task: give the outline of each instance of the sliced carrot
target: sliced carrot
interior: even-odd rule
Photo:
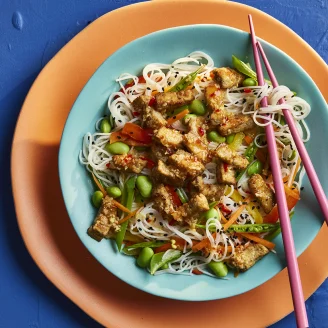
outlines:
[[[128,139],[128,137],[123,135],[120,131],[116,131],[116,132],[111,133],[110,138],[110,144],[115,143],[113,142],[123,141],[127,139]]]
[[[218,208],[216,208],[219,212],[221,221],[224,223],[227,223],[228,222],[222,213]]]
[[[193,275],[194,274],[197,275],[201,275],[204,273],[199,270],[200,269],[195,268],[192,270]]]
[[[275,244],[267,240],[261,238],[252,234],[248,233],[240,233],[238,234],[244,237],[257,243],[261,244],[266,247],[270,249],[271,249],[275,248]]]
[[[253,142],[253,138],[248,135],[246,135],[244,139],[247,144],[251,144]]]
[[[285,185],[284,184],[284,188],[286,195],[287,196],[291,196],[291,197],[296,199],[298,200],[300,199],[300,195],[299,194],[298,189],[293,189]]]
[[[250,200],[249,198],[244,201],[246,204],[241,205],[231,216],[228,221],[224,226],[224,230],[227,230],[238,218],[242,212],[243,211]]]
[[[119,221],[118,220],[118,224],[121,224],[125,222],[134,216],[135,216],[135,215],[142,207],[139,208],[129,214],[125,217]]]
[[[178,114],[172,117],[171,117],[167,120],[167,124],[170,126],[171,125],[175,122],[181,119],[189,113],[189,111],[190,110],[186,109],[184,110]]]
[[[172,245],[170,241],[169,243],[167,243],[154,249],[154,253],[158,253],[167,251],[167,250],[172,248]]]
[[[107,192],[106,191],[99,181],[94,174],[93,172],[92,175],[94,181],[98,188],[103,194],[105,197],[107,194]]]
[[[193,252],[196,252],[204,248],[208,245],[209,241],[209,239],[207,238],[205,238],[199,242],[192,247]],[[213,238],[216,238],[216,233],[214,233],[212,234]]]
[[[296,176],[300,166],[301,162],[301,158],[299,157],[294,171],[292,179],[290,185],[291,186],[295,180]]]
[[[113,199],[112,201],[115,206],[124,212],[131,214],[132,213],[134,213],[129,210],[129,209],[125,207],[121,204]]]

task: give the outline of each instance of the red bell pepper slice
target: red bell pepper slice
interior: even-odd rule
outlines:
[[[149,129],[144,129],[137,125],[132,123],[126,123],[123,128],[122,130],[122,134],[127,136],[139,142],[141,142],[145,144],[150,144],[152,141],[153,130]]]
[[[177,207],[182,205],[182,203],[177,193],[175,192],[174,187],[170,186],[166,185],[168,186],[165,186],[166,189],[169,193],[172,199],[174,205],[177,206]]]

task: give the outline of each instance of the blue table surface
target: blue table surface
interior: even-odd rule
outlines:
[[[31,85],[43,67],[58,51],[66,43],[89,23],[105,13],[122,6],[137,2],[136,0],[0,0],[0,165],[1,169],[0,238],[0,328],[23,327],[35,328],[44,327],[102,327],[89,317],[52,285],[34,263],[24,245],[18,229],[12,196],[10,176],[10,162],[9,157],[15,124],[25,97]],[[286,24],[308,42],[321,56],[327,63],[328,57],[328,0],[322,0],[241,0],[241,2],[262,10]],[[319,328],[328,327],[328,279],[306,302],[311,327]],[[290,314],[271,328],[295,327],[294,315]]]

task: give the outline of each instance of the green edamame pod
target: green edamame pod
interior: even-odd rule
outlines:
[[[104,196],[102,192],[100,191],[95,191],[93,195],[92,196],[92,202],[95,207],[98,208],[101,206],[102,200]]]
[[[293,150],[289,157],[288,158],[289,161],[293,160],[294,158],[295,160],[296,154],[296,150]]]
[[[213,208],[211,208],[211,209],[206,212],[205,211],[205,216],[204,216],[206,220],[213,218],[218,219],[219,219],[219,214],[217,210]]]
[[[235,134],[232,134],[228,136],[227,135],[226,140],[227,144],[231,144],[234,140],[235,136]]]
[[[197,117],[197,115],[193,114],[188,114],[184,116],[182,120],[183,124],[186,124],[187,120],[188,120],[193,117]]]
[[[142,249],[137,259],[137,263],[139,267],[144,268],[148,267],[149,264],[154,253],[153,249],[149,247],[146,247]]]
[[[153,185],[152,182],[149,177],[145,176],[138,176],[138,177],[136,181],[136,185],[142,197],[143,196],[145,198],[149,198],[151,195]]]
[[[118,155],[126,154],[129,152],[130,148],[129,146],[122,142],[115,142],[111,144],[109,143],[107,143],[105,147],[105,150],[111,154]]]
[[[104,120],[103,118],[100,125],[100,129],[102,133],[110,133],[111,129],[111,127],[110,123],[108,119],[104,118]]]
[[[218,132],[214,131],[210,131],[207,135],[208,140],[211,141],[221,144],[219,143],[222,143],[226,141],[226,138],[220,135]]]
[[[236,70],[245,75],[253,79],[257,80],[257,76],[256,72],[251,69],[248,65],[236,57],[237,56],[232,55],[232,65]]]
[[[206,109],[205,106],[201,100],[196,99],[194,100],[193,100],[189,106],[190,112],[198,116],[201,116],[205,114],[206,113]]]
[[[246,78],[242,83],[243,86],[246,87],[255,86],[257,85],[257,81],[255,79],[251,78]]]
[[[263,166],[262,162],[261,162],[258,160],[257,160],[249,166],[247,170],[247,174],[250,176],[254,174],[260,174],[262,172]]]
[[[218,277],[225,277],[228,273],[228,268],[223,262],[219,262],[211,261],[208,265],[208,266],[214,274]]]
[[[109,186],[111,187],[107,187],[106,190],[109,196],[115,198],[121,197],[122,193],[119,187],[115,186]]]
[[[197,71],[191,73],[185,77],[181,79],[178,83],[171,88],[170,87],[169,92],[175,92],[180,91],[185,89],[190,85],[192,84],[200,70],[204,67],[202,66],[195,70]]]

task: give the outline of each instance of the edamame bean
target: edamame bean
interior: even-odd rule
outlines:
[[[205,213],[205,219],[207,220],[213,218],[217,219],[219,218],[219,214],[217,210],[213,208],[212,208],[206,212]]]
[[[149,177],[145,176],[138,176],[137,180],[136,181],[136,185],[141,195],[145,198],[147,198],[151,196],[152,188],[152,183]]]
[[[227,144],[231,144],[234,140],[235,136],[235,134],[232,134],[228,136],[227,135],[226,140]]]
[[[111,154],[117,155],[118,154],[126,154],[129,152],[130,148],[129,146],[122,142],[115,142],[111,144],[107,143],[105,147],[105,150],[109,152]]]
[[[252,78],[247,78],[243,81],[242,85],[245,87],[255,86],[257,85],[257,81]]]
[[[208,266],[217,277],[225,277],[228,273],[228,269],[226,265],[222,262],[218,262],[212,261],[208,264]]]
[[[121,197],[122,193],[119,187],[115,186],[109,186],[111,187],[107,187],[106,190],[109,196],[115,198]]]
[[[222,143],[226,141],[226,138],[221,136],[218,132],[214,131],[210,131],[207,135],[208,140],[218,143]]]
[[[197,117],[197,115],[193,114],[188,114],[184,116],[182,120],[185,125],[186,123],[189,119],[193,117]]]
[[[250,176],[254,174],[258,174],[261,173],[263,166],[262,162],[261,162],[258,160],[256,160],[253,164],[249,166],[247,170],[247,174]]]
[[[104,197],[103,193],[100,191],[95,191],[93,195],[92,196],[92,202],[95,207],[98,208],[101,206],[103,197]]]
[[[108,119],[104,118],[104,120],[103,118],[100,125],[100,129],[102,133],[110,133],[111,129],[111,126]]]
[[[205,106],[201,100],[196,99],[194,100],[193,100],[189,106],[190,112],[195,114],[199,116],[204,115],[206,113],[206,109]]]
[[[146,247],[142,249],[137,259],[137,263],[141,268],[145,268],[148,267],[152,257],[154,254],[154,253],[153,249],[149,247]]]

